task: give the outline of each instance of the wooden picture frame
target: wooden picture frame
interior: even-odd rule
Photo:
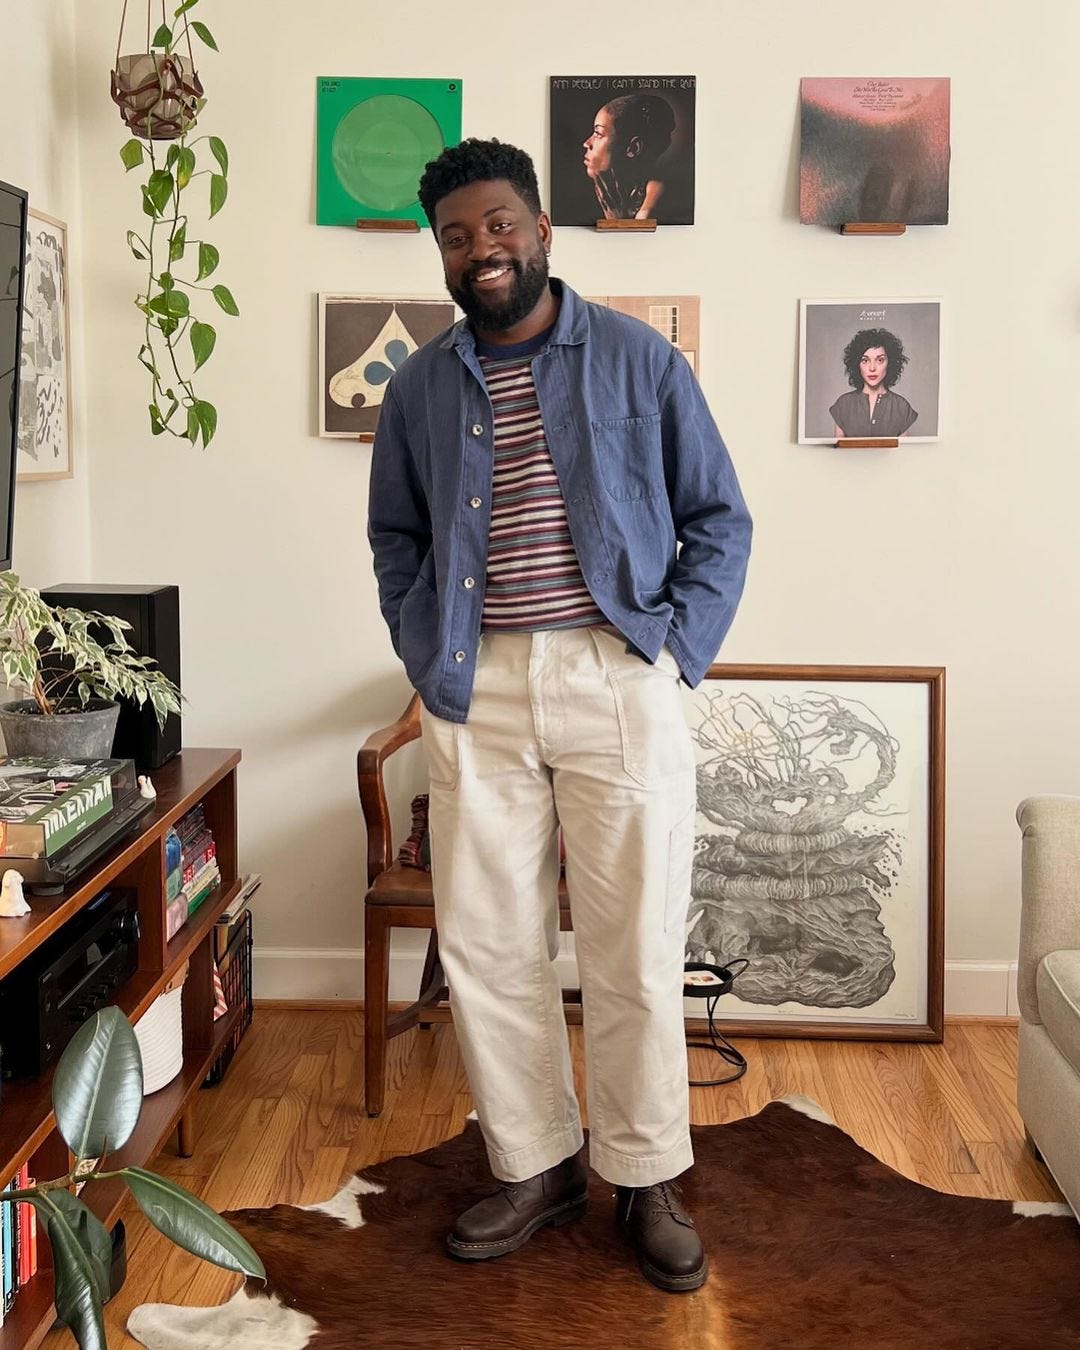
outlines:
[[[28,211],[22,345],[20,367],[20,408],[16,474],[17,482],[40,481],[73,477],[72,393],[69,286],[70,276],[67,228],[63,222],[32,207]]]
[[[698,814],[685,960],[723,963],[745,956],[750,963],[716,1006],[713,1019],[725,1035],[882,1040],[941,1041],[944,1015],[945,670],[937,667],[747,665],[713,664],[696,690],[685,693],[698,764]],[[707,1029],[698,998],[684,1004],[690,1031]]]

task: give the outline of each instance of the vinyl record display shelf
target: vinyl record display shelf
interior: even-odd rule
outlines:
[[[0,918],[0,979],[10,972],[58,928],[109,886],[125,886],[137,891],[140,929],[138,969],[113,1000],[134,1023],[143,1015],[185,961],[190,962],[182,996],[183,1068],[174,1081],[145,1098],[137,1129],[123,1149],[109,1156],[108,1168],[149,1164],[175,1130],[180,1153],[189,1157],[194,1150],[193,1098],[235,1027],[242,1005],[213,1022],[213,927],[222,912],[238,893],[236,775],[241,756],[238,749],[187,749],[151,775],[157,794],[155,805],[134,830],[58,896],[28,897],[33,912],[21,919]],[[64,1174],[74,1165],[51,1111],[52,1068],[35,1078],[4,1083],[0,1097],[0,1182],[4,1185],[29,1160],[31,1174],[43,1180]],[[171,940],[166,939],[165,835],[200,800],[215,841],[222,882]],[[0,1350],[27,1350],[40,1344],[54,1321],[51,1257],[41,1224],[38,1228],[38,1273],[20,1290],[0,1332]],[[108,1228],[115,1223],[128,1197],[123,1183],[116,1179],[91,1184],[81,1195]]]

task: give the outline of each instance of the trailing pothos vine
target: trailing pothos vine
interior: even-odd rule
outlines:
[[[188,192],[199,178],[209,178],[209,220],[219,212],[227,198],[229,159],[225,143],[215,135],[190,136],[206,100],[200,97],[180,119],[181,131],[162,154],[166,142],[153,139],[154,106],[147,111],[145,131],[124,145],[119,154],[127,171],[148,164],[149,174],[142,186],[142,208],[149,221],[142,231],[128,230],[127,241],[135,258],[148,264],[146,287],[133,301],[144,317],[144,334],[137,358],[151,375],[150,425],[153,435],[167,433],[208,446],[217,429],[218,414],[214,404],[198,396],[192,379],[213,353],[217,336],[215,328],[194,310],[206,294],[222,312],[235,317],[240,312],[231,292],[223,283],[210,281],[219,267],[219,249],[206,239],[189,237]],[[185,0],[173,12],[173,27],[162,21],[150,43],[160,94],[155,107],[173,98],[169,75],[178,46],[185,41],[190,52],[192,34],[215,52],[218,45],[204,23],[189,20],[189,13],[200,0]]]

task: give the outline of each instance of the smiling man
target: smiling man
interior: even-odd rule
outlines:
[[[552,234],[529,155],[499,141],[466,140],[426,166],[419,193],[441,253],[446,286],[467,317],[414,354],[389,382],[374,446],[368,524],[382,609],[394,646],[418,694],[429,771],[433,885],[440,946],[458,1039],[497,1189],[459,1217],[446,1240],[451,1254],[482,1260],[514,1251],[543,1225],[564,1223],[586,1212],[587,1170],[558,977],[560,830],[582,991],[590,1136],[588,1162],[616,1191],[616,1213],[648,1279],[668,1291],[697,1289],[707,1277],[707,1258],[674,1179],[692,1166],[682,984],[695,809],[694,755],[678,685],[699,683],[732,621],[743,585],[752,527],[729,457],[686,359],[646,324],[586,301],[547,271]]]

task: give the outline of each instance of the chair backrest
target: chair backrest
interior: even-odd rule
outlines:
[[[394,752],[421,736],[420,705],[419,696],[414,694],[405,710],[396,722],[371,734],[360,749],[357,758],[357,780],[362,809],[367,828],[368,882],[369,887],[378,875],[389,868],[393,862],[392,828],[384,781],[384,764]]]

